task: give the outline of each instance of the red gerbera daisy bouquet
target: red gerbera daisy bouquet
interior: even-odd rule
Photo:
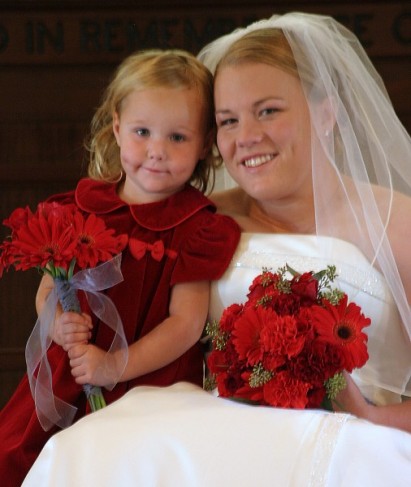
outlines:
[[[350,372],[355,368],[363,366],[368,358],[366,334],[362,330],[371,323],[355,303],[348,303],[347,294],[330,286],[336,276],[336,269],[333,265],[319,272],[298,273],[287,265],[274,273],[266,269],[254,279],[249,289],[248,300],[243,304],[234,304],[225,309],[219,322],[207,323],[206,333],[211,337],[213,348],[207,359],[211,385],[217,387],[219,395],[276,407],[293,408],[331,407],[329,403],[346,385],[342,370]]]
[[[17,209],[2,223],[11,229],[11,234],[0,246],[0,276],[10,268],[24,271],[35,267],[43,274],[48,274],[54,279],[55,287],[51,294],[57,295],[54,304],[49,302],[53,298],[48,297],[47,316],[37,322],[26,348],[26,357],[31,388],[39,417],[45,429],[50,427],[47,416],[54,416],[47,405],[48,413],[39,411],[39,404],[45,404],[51,389],[51,378],[46,352],[51,342],[50,334],[58,299],[64,311],[81,312],[77,291],[81,289],[85,292],[92,310],[115,331],[117,339],[121,341],[124,334],[120,318],[111,300],[98,291],[114,285],[122,280],[119,257],[128,240],[126,235],[116,235],[113,229],[106,228],[104,221],[93,214],[84,216],[74,204],[64,205],[46,202],[38,205],[34,214],[28,207]],[[99,409],[106,405],[100,388],[86,384],[84,388],[92,411]],[[66,415],[65,406],[72,407],[53,397],[55,418],[51,423],[67,425],[59,417]],[[74,416],[73,410],[69,415]]]

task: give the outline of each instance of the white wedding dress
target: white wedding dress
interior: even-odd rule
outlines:
[[[339,414],[316,410],[291,410],[252,406],[217,397],[191,384],[179,383],[169,387],[136,387],[114,404],[88,416],[49,440],[23,483],[24,487],[83,487],[87,485],[111,486],[172,487],[290,486],[319,487],[409,486],[411,477],[411,435],[400,430],[375,425],[346,414]],[[377,403],[398,402],[410,375],[410,346],[404,336],[393,300],[380,274],[371,268],[360,252],[350,244],[329,238],[244,234],[230,267],[221,280],[213,284],[210,312],[211,318],[218,318],[224,306],[244,301],[251,281],[265,266],[275,270],[287,263],[298,271],[319,270],[335,263],[339,277],[337,286],[345,290],[373,321],[368,329],[370,361],[355,377],[365,395]],[[379,355],[384,356],[381,367]]]

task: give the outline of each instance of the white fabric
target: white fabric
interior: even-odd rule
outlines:
[[[167,388],[136,387],[111,406],[88,416],[50,439],[23,483],[23,487],[82,487],[90,485],[106,486],[177,487],[279,486],[312,487],[365,487],[408,486],[411,476],[411,435],[396,429],[378,426],[345,414],[335,414],[322,411],[299,411],[251,406],[217,397],[190,384],[180,383]],[[346,289],[375,319],[380,314],[390,320],[398,320],[392,299],[380,275],[369,267],[361,253],[352,244],[327,238],[243,234],[239,247],[225,276],[218,282],[214,283],[211,302],[211,314],[218,318],[224,306],[244,300],[251,278],[260,272],[262,266],[279,267],[287,262],[298,270],[316,270],[334,262],[341,275],[338,285]]]
[[[308,411],[294,411],[250,406],[215,397],[194,385],[180,382],[168,388],[138,387],[129,392],[114,404],[83,419],[71,427],[56,435],[49,441],[23,483],[23,487],[82,487],[86,486],[113,487],[181,487],[276,486],[315,487],[330,486],[365,487],[407,486],[411,477],[411,435],[397,430],[373,425],[346,415]]]

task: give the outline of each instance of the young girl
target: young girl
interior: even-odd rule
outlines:
[[[124,280],[105,292],[118,308],[129,347],[127,365],[117,385],[110,391],[104,391],[106,403],[111,403],[137,384],[166,386],[182,380],[202,385],[203,363],[199,340],[206,320],[209,300],[209,281],[219,278],[227,267],[239,239],[239,228],[230,218],[215,214],[215,207],[203,194],[214,169],[210,155],[214,134],[214,116],[211,74],[195,57],[182,51],[161,51],[153,50],[132,55],[120,65],[91,124],[89,178],[81,179],[74,191],[54,196],[48,200],[66,204],[74,203],[86,214],[93,213],[104,219],[107,227],[129,235],[128,247],[123,251],[121,268]],[[53,372],[53,392],[57,397],[78,408],[75,420],[86,414],[86,398],[81,385],[90,384],[105,387],[110,380],[100,371],[111,338],[106,326],[87,313],[87,303],[82,300],[83,314],[60,312],[56,317],[52,345],[48,352],[48,359]],[[26,376],[0,415],[0,478],[7,479],[7,486],[19,486],[45,442],[58,428],[43,431],[36,415],[34,403]],[[35,302],[39,313],[53,284],[50,277],[43,277]]]

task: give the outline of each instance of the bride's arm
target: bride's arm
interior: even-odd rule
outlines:
[[[347,386],[338,396],[335,403],[333,403],[335,411],[341,411],[348,412],[356,416],[381,425],[393,427],[404,430],[411,433],[411,399],[402,403],[382,406],[372,405],[365,400],[357,386],[349,375],[345,374]]]
[[[409,304],[411,304],[411,263],[409,247],[409,243],[411,240],[411,198],[395,192],[394,197],[390,221],[387,231],[396,263],[406,295]]]

